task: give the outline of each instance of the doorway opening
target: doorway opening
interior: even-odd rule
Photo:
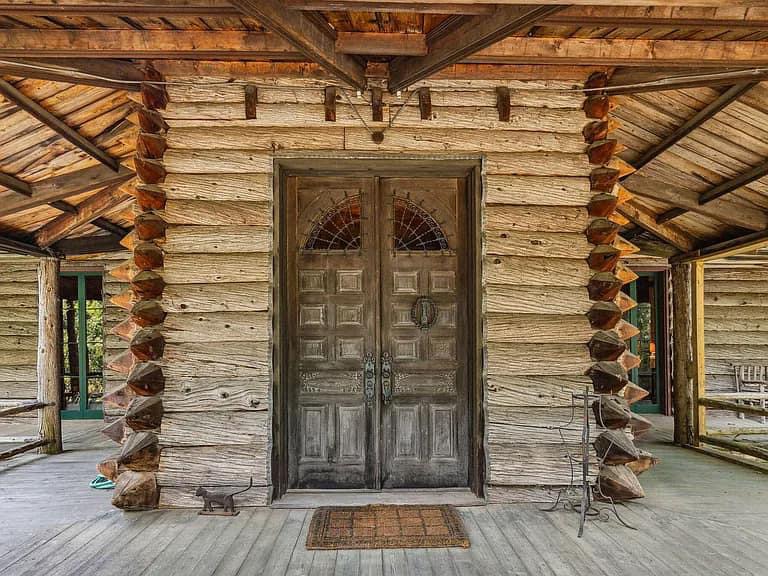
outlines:
[[[442,162],[409,171],[408,162],[388,163],[371,161],[342,170],[321,170],[314,161],[311,169],[295,161],[280,161],[279,238],[276,301],[275,397],[273,471],[277,498],[289,489],[343,489],[364,490],[471,487],[479,495],[481,485],[482,435],[480,414],[477,294],[478,265],[477,163],[448,166]]]
[[[103,417],[102,406],[102,398],[104,391],[104,320],[103,275],[99,272],[63,272],[60,279],[62,376],[61,385],[62,408],[61,413],[63,419],[99,419]]]
[[[637,303],[636,307],[627,312],[627,321],[638,329],[639,333],[629,341],[630,351],[640,358],[640,365],[629,372],[630,380],[649,392],[648,396],[631,407],[635,412],[669,414],[671,403],[671,387],[670,378],[671,370],[669,348],[669,276],[666,270],[636,271],[640,278],[624,287],[624,291]]]

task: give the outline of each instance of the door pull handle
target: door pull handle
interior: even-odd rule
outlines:
[[[366,407],[373,407],[375,395],[375,363],[374,354],[369,352],[365,354],[363,371],[364,373],[364,396]]]
[[[381,373],[382,393],[384,405],[391,403],[393,394],[392,383],[392,362],[390,352],[385,352],[382,354]]]

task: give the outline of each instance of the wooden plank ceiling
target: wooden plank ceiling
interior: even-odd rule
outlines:
[[[636,197],[623,208],[628,230],[645,231],[685,252],[766,232],[768,219],[768,85],[759,81],[768,77],[768,0],[734,0],[726,6],[714,0],[680,0],[675,6],[654,4],[653,0],[573,1],[566,7],[547,1],[533,7],[521,1],[401,0],[263,0],[0,0],[0,105],[0,244],[54,249],[63,238],[98,237],[101,247],[119,239],[132,225],[127,196],[135,136],[129,92],[137,86],[113,80],[139,81],[147,59],[165,70],[184,69],[184,60],[247,60],[299,67],[313,61],[350,85],[363,83],[366,63],[389,69],[390,88],[402,89],[446,67],[471,74],[474,64],[502,79],[524,69],[549,77],[579,69],[585,75],[597,67],[614,72],[612,83],[621,86],[683,74],[705,74],[703,79],[672,83],[667,89],[634,87],[617,89],[620,101],[614,115],[621,125],[613,134],[626,148],[620,156],[639,169],[621,182]],[[74,85],[58,64],[103,76]],[[206,69],[228,69],[224,63],[204,62]],[[737,73],[724,79],[710,76],[723,71]],[[761,72],[738,72],[758,66]]]

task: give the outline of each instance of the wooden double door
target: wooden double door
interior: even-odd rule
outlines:
[[[460,178],[308,177],[295,176],[288,179],[286,216],[288,323],[288,386],[289,486],[293,488],[400,488],[468,486],[468,365],[466,254],[466,185]]]

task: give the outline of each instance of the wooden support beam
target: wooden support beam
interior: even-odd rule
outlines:
[[[30,184],[24,181],[19,179],[12,175],[4,173],[0,173],[0,186],[3,186],[15,192],[28,197],[32,195],[32,189]]]
[[[768,230],[764,230],[741,236],[733,239],[715,243],[699,249],[688,251],[670,258],[670,262],[683,262],[706,261],[723,258],[736,254],[742,253],[768,245]]]
[[[727,66],[720,70],[704,69],[692,69],[686,72],[678,71],[660,71],[656,69],[648,70],[631,67],[620,67],[612,74],[606,87],[607,91],[614,95],[663,91],[702,87],[711,87],[756,82],[768,79],[768,69],[764,68],[756,69],[733,69]]]
[[[671,225],[658,224],[653,213],[643,205],[633,200],[629,200],[617,209],[619,213],[635,224],[645,229],[683,252],[687,252],[693,250],[695,245],[693,239],[682,231]]]
[[[88,198],[76,206],[75,214],[66,213],[49,222],[35,232],[36,245],[45,248],[66,237],[73,231],[97,219],[133,198],[120,184],[113,184]]]
[[[763,41],[671,40],[636,39],[592,39],[572,38],[560,39],[513,36],[498,41],[492,45],[465,58],[467,62],[502,64],[506,63],[573,64],[586,65],[599,63],[608,66],[650,66],[676,68],[725,68],[739,66],[765,67],[768,62],[768,42]]]
[[[4,408],[0,408],[0,418],[4,418],[13,415],[31,411],[46,407],[48,404],[36,401],[25,402],[15,406]]]
[[[62,370],[60,348],[60,303],[59,298],[60,260],[48,257],[40,260],[38,266],[38,315],[39,319],[37,368],[38,384],[37,401],[47,404],[38,414],[39,431],[40,439],[49,443],[41,448],[41,452],[48,454],[56,454],[62,452],[61,419],[61,390],[60,381]]]
[[[0,13],[9,16],[43,16],[66,17],[99,16],[168,17],[171,11],[176,16],[204,17],[217,16],[236,16],[239,12],[225,0],[125,0],[121,1],[117,0],[30,0],[22,3],[6,0],[0,3]]]
[[[423,13],[457,15],[488,15],[492,13],[494,8],[492,5],[465,1],[460,3],[456,2],[427,3],[418,1],[407,3],[389,1],[377,2],[372,1],[364,2],[359,1],[349,2],[345,0],[283,0],[289,8],[297,10],[311,10],[336,12],[340,11],[385,12]]]
[[[119,252],[127,249],[120,244],[118,237],[111,235],[90,236],[61,240],[50,246],[51,250],[58,254],[65,256]]]
[[[734,191],[755,181],[767,175],[768,175],[768,161],[766,161],[731,180],[722,183],[701,194],[698,201],[699,205],[703,205]],[[688,212],[688,210],[683,208],[674,208],[664,212],[656,217],[657,223],[665,223]]]
[[[335,44],[336,53],[345,54],[370,55],[377,56],[422,56],[428,53],[426,38],[425,34],[408,33],[410,34],[396,33],[362,32],[338,32]]]
[[[688,7],[709,7],[716,8],[725,6],[729,8],[738,7],[748,7],[766,6],[758,0],[729,0],[727,5],[721,0],[588,0],[569,0],[569,4],[576,6],[586,5],[591,6],[645,6],[672,5],[679,8]],[[412,4],[419,4],[424,6],[453,5],[466,4],[468,0],[415,0],[385,0],[394,7],[405,6]],[[477,0],[476,4],[519,5],[530,4],[532,0]],[[357,9],[361,6],[372,5],[371,0],[334,0],[328,3],[337,4],[342,1],[350,10]],[[556,5],[559,0],[542,0],[537,3],[543,5]]]
[[[9,198],[4,198],[0,206],[0,216],[6,215],[38,206],[55,202],[62,199],[108,186],[114,184],[123,183],[134,177],[134,172],[122,166],[117,173],[102,164],[36,182],[30,184],[32,192],[31,197]]]
[[[8,100],[57,133],[72,144],[100,162],[117,172],[120,168],[119,161],[97,146],[87,138],[83,136],[76,130],[65,123],[35,101],[25,95],[12,84],[0,78],[0,93]]]
[[[466,19],[450,33],[437,38],[429,46],[429,54],[420,57],[396,58],[390,63],[389,91],[401,90],[418,81],[423,79],[448,66],[456,63],[514,33],[527,28],[549,15],[561,10],[563,6],[497,6],[492,14],[485,16],[477,16]]]
[[[638,170],[669,149],[723,109],[756,86],[758,82],[751,82],[733,85],[705,107],[692,116],[678,128],[644,153],[632,163],[633,167]]]
[[[140,91],[140,84],[144,79],[143,73],[131,63],[118,60],[100,59],[102,60],[69,58],[64,61],[56,59],[47,59],[43,58],[34,60],[14,59],[12,60],[0,60],[0,75],[20,76],[26,78],[48,80],[109,88],[118,90],[135,91]],[[6,14],[5,8],[0,8],[0,14]]]
[[[44,257],[50,256],[50,254],[31,242],[28,242],[16,239],[9,238],[4,236],[0,236],[0,251],[2,251],[29,256]]]
[[[156,58],[179,58],[233,60],[306,60],[292,44],[271,33],[230,30],[213,31],[187,30],[114,30],[80,29],[76,30],[48,29],[0,29],[0,59],[6,60],[10,58],[57,59],[61,66],[66,66],[70,58],[85,60],[99,60],[117,58],[151,59]],[[292,13],[283,9],[284,13],[305,17],[302,13]],[[333,40],[329,39],[329,47],[333,52]],[[353,58],[350,56],[339,56],[339,58]]]
[[[230,0],[243,14],[257,19],[268,28],[280,36],[306,56],[354,87],[364,88],[366,84],[365,65],[349,55],[336,53],[335,46],[334,31],[330,26],[323,28],[314,20],[299,12],[289,10],[278,0]]]

